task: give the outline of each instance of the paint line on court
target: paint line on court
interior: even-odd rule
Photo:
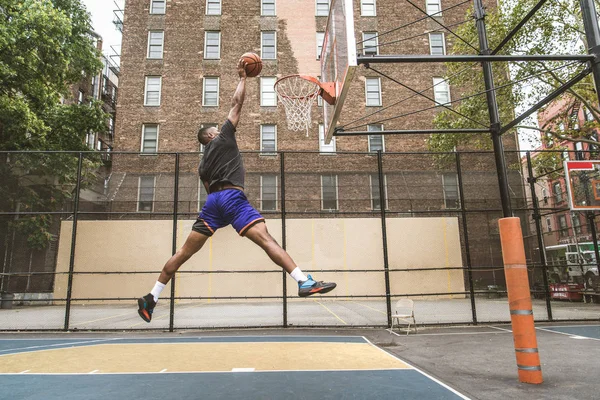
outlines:
[[[255,372],[255,368],[232,368],[231,372]]]
[[[167,372],[167,369],[164,369],[160,371],[158,372],[161,373]]]
[[[320,305],[324,308],[336,318],[344,324],[347,325],[347,322],[346,322],[331,310],[326,306],[320,302],[316,300],[314,300],[316,303]]]
[[[98,369],[94,370],[93,370],[88,373],[89,374],[96,374],[94,373],[98,372],[100,371]]]
[[[553,328],[560,328],[558,327],[546,328],[536,327],[536,330],[540,330],[541,331],[564,335],[569,337],[569,338],[582,340],[581,339],[589,340],[600,341],[600,338],[597,338],[580,335],[575,334],[572,332],[562,332],[558,330],[552,329]],[[584,326],[573,326],[568,328],[574,328],[590,327],[594,328],[599,326],[588,326],[582,325]],[[568,327],[561,327],[563,328],[567,328]]]
[[[25,370],[18,373],[20,374],[24,374],[30,371],[29,369],[27,370]]]
[[[119,339],[100,339],[96,340],[92,340],[77,342],[71,342],[54,344],[33,346],[0,350],[0,353],[5,353],[7,354],[0,354],[0,357],[7,355],[29,353],[39,351],[59,350],[63,347],[58,346],[75,347],[84,347],[98,343],[103,342],[113,341]],[[29,351],[19,351],[21,350],[31,350]],[[14,353],[7,353],[12,351]]]

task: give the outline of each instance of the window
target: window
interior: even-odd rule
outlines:
[[[457,173],[444,173],[442,176],[443,185],[444,203],[446,209],[456,209],[460,207],[459,197],[458,178]]]
[[[143,125],[142,136],[141,149],[142,153],[156,153],[158,150],[158,137],[159,129],[158,125]]]
[[[326,16],[326,18],[329,14],[329,0],[316,0],[316,16]]]
[[[568,236],[568,228],[566,215],[563,214],[558,217],[559,221],[560,232],[559,233],[560,236]]]
[[[376,1],[374,0],[361,0],[361,16],[376,16]]]
[[[145,92],[144,105],[147,106],[160,106],[161,98],[161,94],[162,78],[158,77],[146,76]]]
[[[442,15],[441,10],[442,10],[441,5],[441,0],[426,0],[426,11],[428,15],[442,16],[440,15]]]
[[[583,160],[585,159],[584,154],[583,143],[581,142],[576,142],[575,145],[575,151],[576,149],[575,155],[575,159],[578,160]]]
[[[382,106],[380,79],[378,78],[366,78],[365,86],[366,96],[366,106]]]
[[[363,44],[362,42],[363,50],[364,55],[378,55],[378,36],[377,32],[363,32]]]
[[[147,58],[152,59],[163,59],[164,35],[164,31],[150,31],[148,37],[148,45]]]
[[[207,0],[206,7],[206,15],[221,15],[221,0]]]
[[[329,144],[325,144],[324,126],[323,124],[319,124],[319,149],[321,153],[335,153],[336,150],[335,137],[333,137]]]
[[[444,35],[443,33],[429,33],[430,51],[430,55],[445,55],[446,53]]]
[[[78,93],[78,103],[79,105],[83,104],[84,100],[84,94],[83,90],[79,90]]]
[[[438,105],[442,104],[446,104],[450,102],[450,91],[448,83],[442,78],[433,78],[434,90],[434,97],[435,101]]]
[[[581,220],[580,219],[579,215],[573,213],[572,216],[572,223],[574,228],[575,234],[582,234]]]
[[[547,205],[548,203],[548,196],[546,188],[542,188],[542,195],[544,204]]]
[[[219,106],[219,77],[205,77],[203,83],[204,83],[203,94],[203,106]]]
[[[166,0],[151,0],[150,14],[165,14],[166,8]]]
[[[276,49],[276,31],[262,31],[261,34],[261,57],[264,59],[276,59],[277,50]]]
[[[321,56],[324,39],[324,32],[317,32],[316,35],[316,59],[319,60]]]
[[[371,206],[372,210],[381,210],[381,204],[379,182],[379,174],[370,174],[371,200]],[[387,177],[388,176],[384,175],[384,188],[385,208],[388,209],[387,182]]]
[[[546,218],[546,222],[547,232],[552,232],[552,227],[551,218]]]
[[[276,81],[276,77],[260,77],[261,90],[261,94],[260,105],[263,106],[271,106],[275,107],[277,105],[276,100],[276,96],[274,88],[274,85]]]
[[[94,133],[87,133],[86,136],[86,143],[89,148],[94,149],[96,134]]]
[[[274,154],[277,150],[276,132],[276,125],[261,125],[260,132],[261,130],[260,145],[261,152],[266,153]]]
[[[553,192],[555,199],[556,202],[559,203],[563,201],[562,189],[561,186],[560,182],[557,182],[553,184]]]
[[[155,187],[155,176],[142,176],[139,178],[138,193],[138,212],[152,212],[153,210],[154,197]]]
[[[220,42],[221,32],[217,31],[205,31],[205,40],[204,59],[220,59]]]
[[[277,210],[277,175],[261,175],[260,180],[260,185],[261,191],[260,195],[261,201],[261,210],[266,211],[273,211]]]
[[[379,150],[385,151],[384,143],[384,139],[383,135],[380,134],[368,135],[368,152],[375,152]],[[379,132],[383,131],[383,125],[367,125],[367,131]]]
[[[261,0],[261,15],[266,16],[276,16],[275,0]]]
[[[321,175],[321,206],[322,210],[338,210],[338,179],[337,175]]]
[[[584,107],[584,118],[586,122],[593,121],[594,119],[592,112],[588,109],[589,108]]]
[[[208,196],[206,189],[201,179],[199,179],[198,203],[198,211],[201,211],[205,204]]]

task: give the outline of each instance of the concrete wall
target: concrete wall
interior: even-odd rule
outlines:
[[[87,274],[74,275],[72,298],[91,299],[116,297],[123,298],[137,297],[147,293],[152,287],[160,270],[171,254],[172,221],[80,221],[78,224],[74,271]],[[383,270],[383,252],[380,219],[286,219],[288,252],[303,271],[314,274],[316,279],[337,282],[336,295],[385,295],[385,282]],[[259,271],[274,271],[278,269],[260,249],[247,239],[240,238],[230,226],[217,232],[202,249],[182,267],[176,281],[176,296],[280,296],[282,292],[281,272],[255,273]],[[462,263],[458,222],[457,218],[390,218],[387,222],[389,264],[391,269],[433,268],[461,267]],[[417,293],[445,293],[465,291],[463,273],[459,270],[438,270],[440,271],[390,272],[391,293],[395,295]],[[57,269],[59,273],[68,271],[71,243],[72,223],[64,220],[61,231]],[[59,299],[66,298],[68,275],[62,274],[55,279],[54,298]],[[193,221],[178,221],[178,246],[182,245],[190,230]],[[269,232],[281,243],[281,220],[268,220]],[[295,294],[295,282],[288,276],[288,294]],[[107,272],[133,272],[156,271],[148,274],[101,274]],[[237,273],[205,273],[231,270]],[[373,270],[373,272],[351,272],[356,270]],[[326,272],[332,270],[342,270],[345,272]],[[205,271],[196,275],[189,272]],[[164,290],[170,294],[170,285]]]

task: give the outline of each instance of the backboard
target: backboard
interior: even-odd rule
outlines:
[[[570,208],[577,211],[586,210],[600,210],[600,161],[594,160],[585,160],[583,161],[564,161],[564,167]]]
[[[357,56],[354,20],[353,0],[331,0],[329,15],[325,31],[321,55],[321,82],[333,82],[334,86],[336,99],[333,105],[323,102],[325,143],[328,144],[331,140],[352,80],[357,66]]]

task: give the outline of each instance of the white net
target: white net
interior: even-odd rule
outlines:
[[[288,129],[295,131],[306,130],[308,137],[308,132],[311,122],[311,112],[312,106],[319,93],[320,86],[311,81],[296,75],[285,77],[276,82],[275,86],[275,90],[280,101],[285,107]]]

